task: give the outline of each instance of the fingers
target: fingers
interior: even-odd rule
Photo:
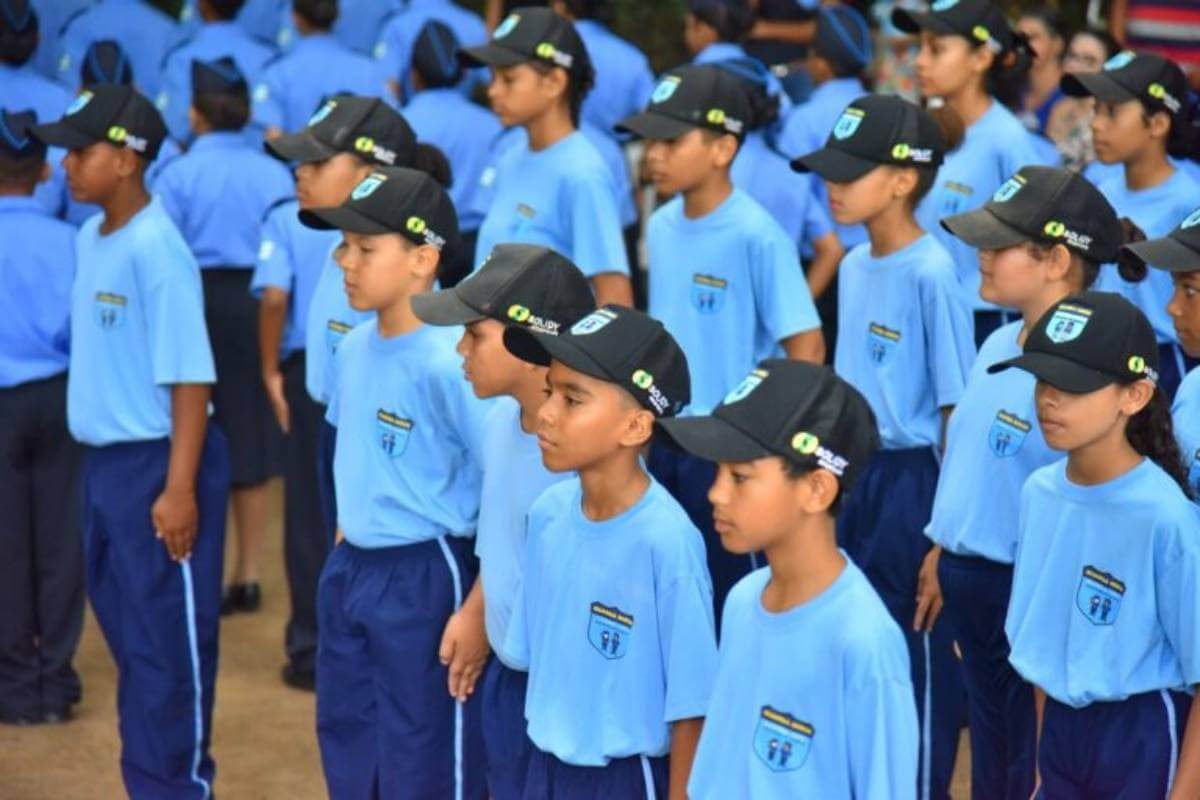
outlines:
[[[449,668],[450,694],[461,702],[465,702],[473,693],[479,678],[482,673],[482,668],[485,661],[474,660],[470,661],[464,657],[453,660]]]

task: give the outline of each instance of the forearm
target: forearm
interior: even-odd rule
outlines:
[[[1178,762],[1178,766],[1170,796],[1172,800],[1192,800],[1200,796],[1200,701],[1193,700],[1186,725]]]
[[[194,492],[195,479],[206,434],[208,405],[212,388],[206,384],[176,384],[171,387],[172,403],[172,430],[166,490]]]
[[[669,800],[686,800],[686,789],[703,725],[703,718],[691,718],[673,722],[671,728],[671,735],[669,785]]]
[[[591,278],[592,287],[596,298],[597,305],[614,304],[632,308],[633,304],[632,284],[628,276],[622,273],[600,273]]]
[[[484,597],[482,587],[482,580],[477,577],[460,607],[459,611],[467,613],[476,614],[482,617],[484,612]]]
[[[748,38],[753,39],[766,39],[801,44],[810,44],[815,37],[816,25],[815,20],[799,21],[781,21],[760,19],[754,25]]]
[[[280,370],[279,357],[284,329],[286,325],[289,299],[288,293],[278,288],[269,287],[264,290],[259,306],[258,340],[262,371],[264,375],[274,374]]]
[[[781,342],[786,354],[789,359],[819,364],[824,363],[826,348],[823,335],[820,327],[812,330],[799,333],[787,338]]]
[[[807,271],[807,279],[811,293],[814,299],[819,298],[829,287],[835,275],[844,250],[834,234],[830,233],[813,243],[814,257]]]

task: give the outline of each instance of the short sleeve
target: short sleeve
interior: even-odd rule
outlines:
[[[340,362],[341,354],[346,348],[340,347],[331,354],[327,361],[327,373],[329,380],[328,385],[329,389],[328,396],[329,400],[325,416],[326,422],[336,428],[338,424],[340,408],[340,394],[338,390],[338,378],[340,370]]]
[[[177,228],[184,230],[184,218],[186,202],[177,165],[173,164],[166,167],[157,176],[154,183],[154,192],[159,198],[165,211]]]
[[[161,235],[157,241],[139,242],[134,264],[147,326],[147,339],[150,343],[154,381],[159,385],[215,383],[215,369],[204,316],[203,295],[198,266],[181,238],[173,230],[171,235]]]
[[[1189,686],[1200,684],[1200,605],[1196,602],[1200,594],[1200,512],[1190,505],[1185,511],[1186,518],[1172,537],[1177,544],[1167,549],[1156,569],[1156,592],[1159,618],[1172,649],[1179,659],[1185,684]]]
[[[251,94],[252,106],[252,118],[255,124],[264,128],[283,128],[285,124],[284,88],[277,66],[265,68],[260,79],[254,87]]]
[[[271,287],[292,293],[295,271],[289,241],[287,237],[284,222],[285,215],[281,213],[268,213],[262,227],[261,236],[250,287],[251,293],[259,298],[265,288]]]
[[[849,769],[853,797],[863,800],[891,800],[898,798],[913,797],[917,785],[919,730],[913,690],[909,681],[887,675],[875,675],[869,678],[856,680],[846,687],[846,696],[841,703],[847,714],[847,731],[845,739],[848,745]]]
[[[531,661],[530,632],[528,613],[532,607],[529,602],[531,597],[536,597],[538,589],[538,573],[535,555],[535,539],[532,529],[534,521],[533,515],[527,515],[524,557],[525,569],[521,579],[521,584],[516,594],[504,641],[501,645],[503,661],[511,667],[527,671]]]
[[[568,191],[566,214],[572,249],[572,259],[588,278],[607,273],[629,274],[628,259],[623,240],[616,196],[610,176],[605,173],[576,178],[567,183]]]
[[[974,343],[973,316],[963,297],[952,266],[947,258],[944,270],[938,270],[919,268],[918,288],[922,311],[927,361],[931,369],[937,407],[942,408],[955,405],[961,399],[976,352]]]
[[[655,547],[655,602],[666,686],[664,722],[706,716],[717,669],[717,650],[714,625],[712,584],[707,572],[701,535],[684,519],[683,523],[664,521],[662,535],[672,537],[668,545]]]
[[[799,333],[819,328],[820,320],[801,266],[797,249],[781,231],[768,230],[750,240],[751,256],[750,270],[756,305],[763,324],[773,341],[780,342]]]

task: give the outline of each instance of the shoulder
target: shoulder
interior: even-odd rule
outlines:
[[[910,668],[903,634],[884,604],[858,567],[848,561],[846,569],[853,571],[847,577],[849,583],[841,600],[836,606],[826,606],[831,610],[836,608],[841,612],[838,619],[831,621],[837,642],[848,665],[850,674],[859,680],[910,680]]]
[[[979,348],[977,358],[986,367],[999,360],[1018,354],[1021,349],[1015,344],[1020,331],[1024,324],[1023,320],[1018,319],[995,330],[988,336]]]
[[[262,222],[278,223],[288,219],[295,218],[299,208],[298,201],[293,197],[279,199],[267,207],[262,218]]]
[[[609,173],[603,155],[595,143],[582,130],[572,134],[557,163],[570,183],[589,184],[598,180],[608,181]]]
[[[357,326],[347,333],[337,347],[337,360],[339,364],[344,364],[350,359],[364,358],[369,352],[369,343],[371,335],[376,328],[377,321],[373,318]]]
[[[652,229],[664,229],[675,224],[682,219],[683,211],[683,196],[677,195],[652,212],[647,225]]]
[[[656,481],[652,479],[648,491],[649,495],[639,511],[631,521],[640,535],[646,539],[657,556],[668,563],[689,563],[700,557],[698,563],[703,562],[703,538],[683,507]]]
[[[1028,476],[1021,490],[1022,503],[1032,503],[1043,502],[1058,495],[1058,485],[1059,477],[1063,470],[1065,462],[1060,460],[1037,469]]]
[[[723,621],[727,621],[732,619],[745,620],[753,614],[754,609],[761,601],[762,593],[770,579],[771,572],[769,567],[762,567],[751,572],[739,580],[730,590],[726,599]]]
[[[1177,390],[1173,410],[1177,412],[1185,408],[1195,408],[1200,409],[1200,368],[1194,368],[1184,377]]]
[[[928,286],[945,285],[954,287],[957,294],[958,279],[953,259],[945,247],[932,233],[926,233],[912,250],[911,265],[914,273],[923,284]]]
[[[184,36],[164,51],[161,61],[161,67],[165,68],[169,64],[175,61],[184,59],[188,56],[188,52],[202,29],[198,29]]]
[[[541,493],[531,505],[528,513],[531,531],[544,526],[550,521],[569,513],[581,490],[578,477],[572,477],[554,484]]]

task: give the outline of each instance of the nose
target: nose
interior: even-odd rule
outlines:
[[[1183,317],[1182,295],[1183,291],[1181,286],[1177,285],[1174,290],[1166,309],[1170,316],[1177,319]]]

